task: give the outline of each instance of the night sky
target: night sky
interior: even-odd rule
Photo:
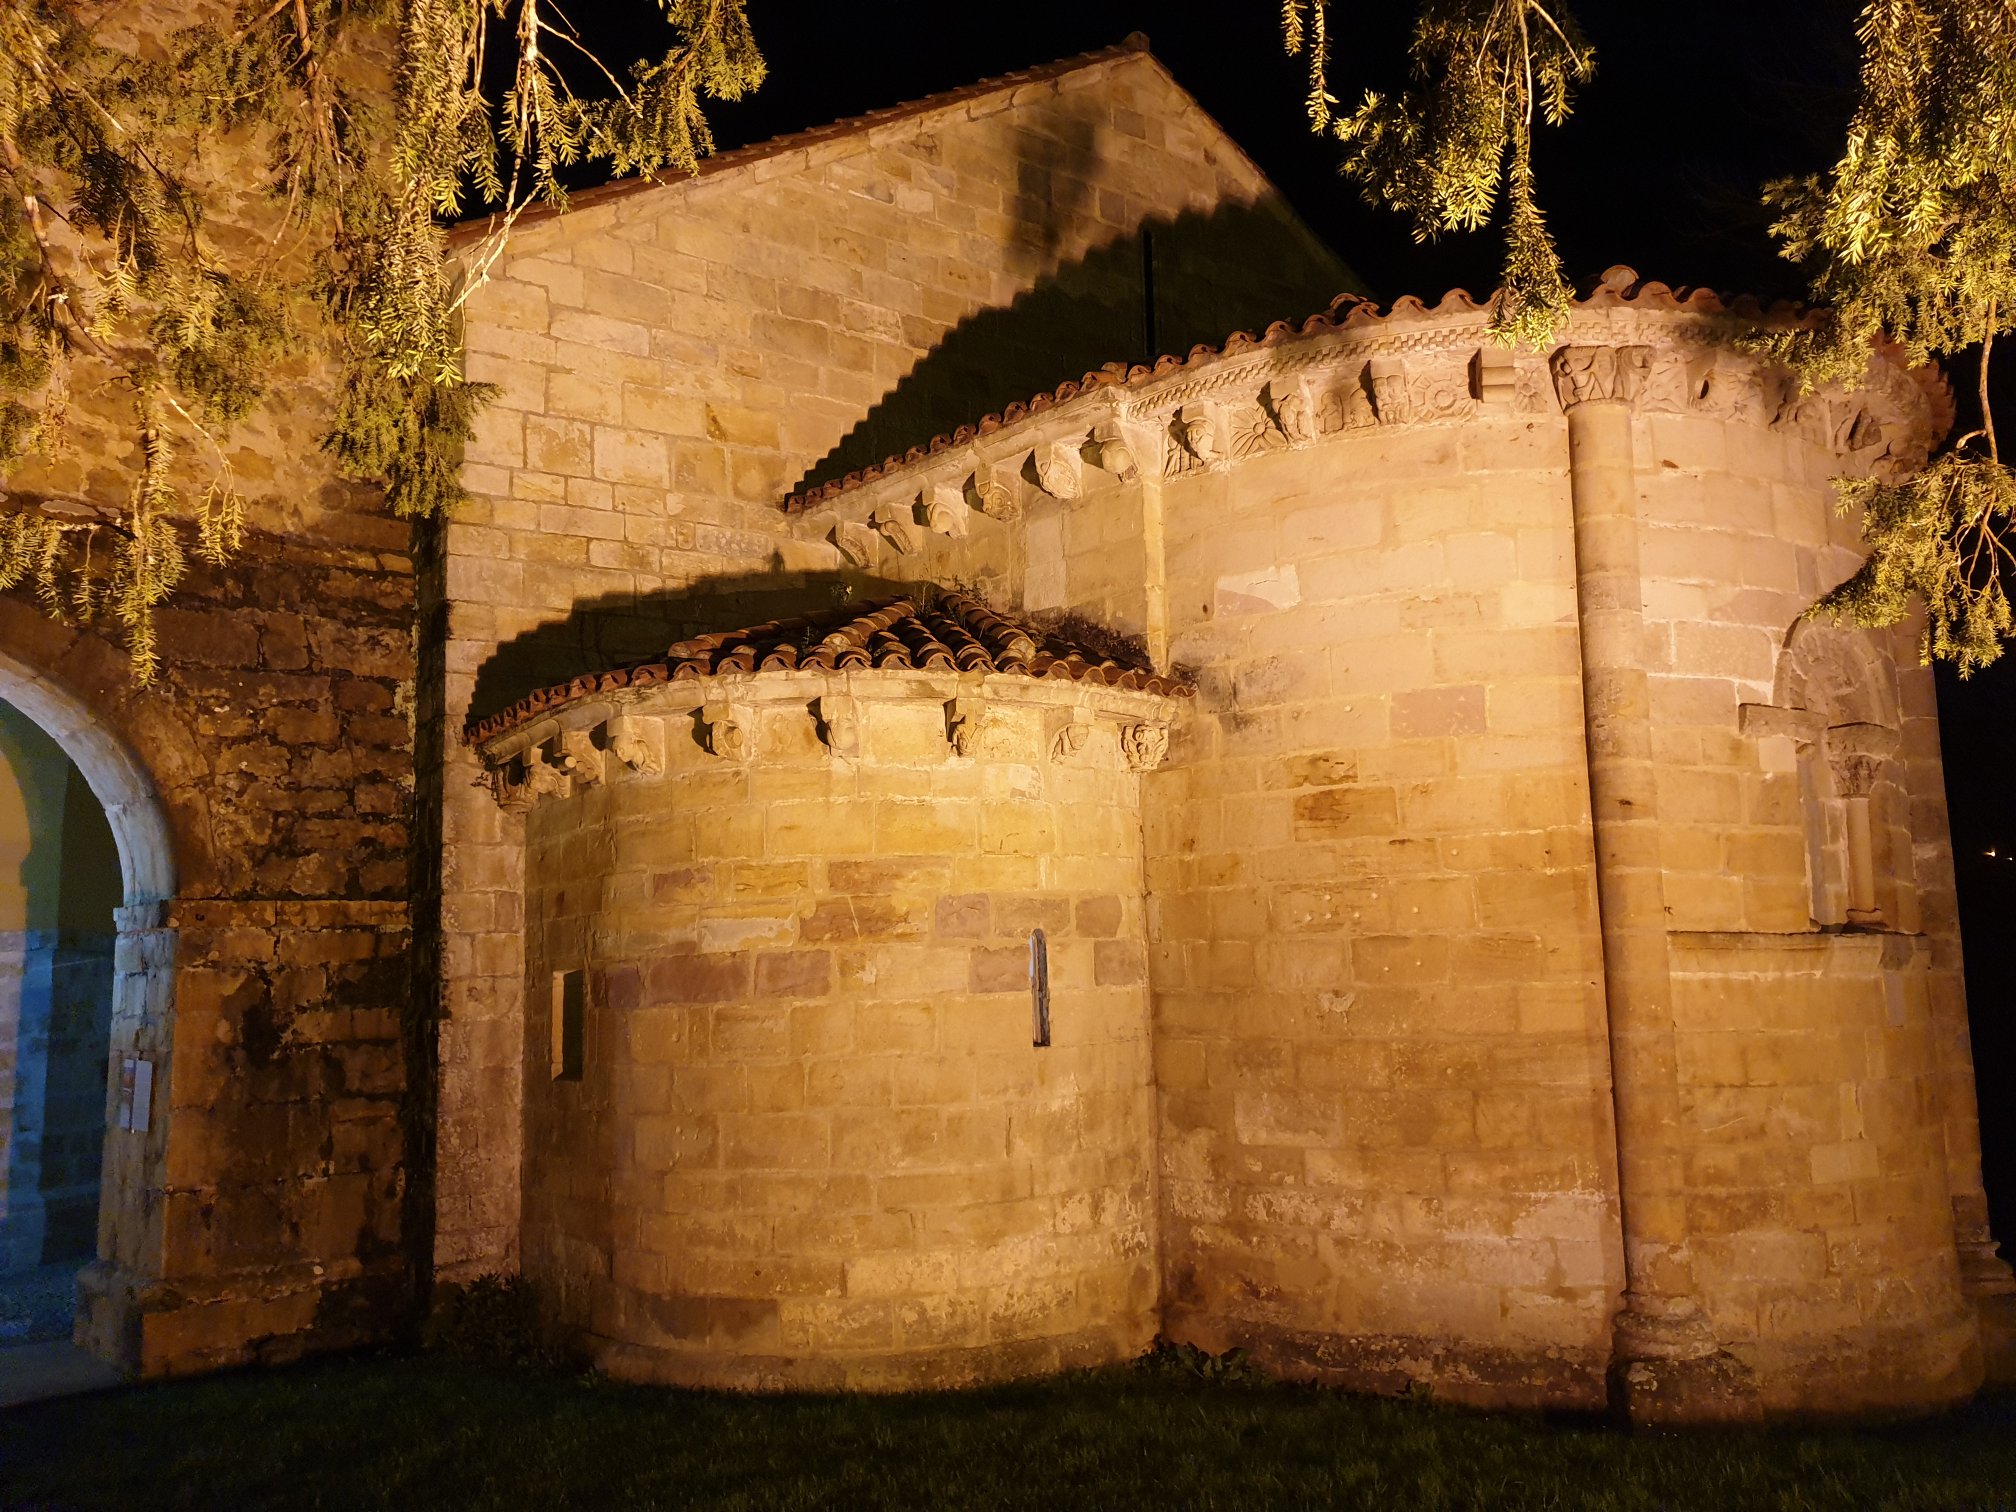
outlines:
[[[1599,63],[1568,125],[1541,132],[1535,160],[1540,192],[1572,281],[1586,284],[1617,262],[1664,281],[1781,298],[1803,294],[1801,271],[1775,255],[1757,188],[1773,176],[1821,170],[1836,158],[1855,94],[1857,0],[1697,0],[1678,8],[1626,0],[1581,0],[1578,9]],[[1417,246],[1399,217],[1366,207],[1336,171],[1336,148],[1309,135],[1302,116],[1303,64],[1282,55],[1274,0],[1205,6],[1130,0],[1037,0],[949,5],[943,0],[748,0],[771,76],[756,96],[709,112],[724,149],[1117,43],[1134,30],[1148,34],[1155,54],[1264,169],[1312,228],[1329,241],[1382,301],[1407,292],[1433,298],[1454,285],[1482,294],[1492,288],[1500,250],[1494,231]],[[2016,1105],[2008,1081],[2016,1062],[2016,1024],[2007,1010],[2016,981],[2016,948],[2008,928],[2016,902],[2016,789],[2007,770],[2016,748],[2016,654],[1966,682],[1942,674],[1940,694],[1990,1192],[2000,1238],[2016,1237]],[[1409,5],[1390,0],[1334,0],[1332,89],[1348,105],[1368,86],[1392,89],[1404,81]],[[645,0],[576,9],[593,44],[609,59],[662,50],[666,32]],[[1955,387],[1972,390],[1972,365],[1960,365]],[[2001,411],[2016,427],[2016,392]]]

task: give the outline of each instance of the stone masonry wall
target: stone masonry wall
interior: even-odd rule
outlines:
[[[1512,416],[1344,437],[1162,482],[1171,658],[1204,669],[1199,707],[1148,794],[1151,913],[1162,1119],[1166,1329],[1207,1347],[1246,1346],[1275,1367],[1381,1390],[1421,1377],[1455,1400],[1601,1404],[1608,1315],[1619,1283],[1607,1072],[1580,717],[1565,449],[1556,420]],[[1073,598],[1096,552],[1071,558]]]
[[[223,449],[249,505],[246,550],[221,570],[197,561],[158,617],[162,671],[152,687],[135,686],[115,626],[53,623],[24,589],[0,595],[0,696],[44,685],[93,715],[102,734],[134,755],[156,792],[172,847],[173,895],[127,895],[112,1055],[142,1053],[157,1064],[153,1126],[147,1134],[108,1131],[98,1264],[88,1273],[80,1338],[99,1353],[152,1373],[197,1369],[381,1337],[404,1315],[400,1018],[408,997],[405,969],[413,582],[406,525],[386,515],[375,491],[338,478],[319,447],[328,415],[329,377],[305,348],[278,359],[268,375],[276,401],[227,437]],[[87,367],[74,386],[69,450],[54,462],[12,469],[8,491],[87,508],[118,505],[130,491],[136,459],[129,394],[99,383]],[[264,249],[270,205],[241,139],[210,140],[182,171],[220,188],[205,233],[220,243]],[[222,8],[192,3],[108,8],[102,39],[151,49],[168,29]]]
[[[829,543],[794,540],[778,506],[788,490],[903,385],[941,383],[927,359],[959,333],[1008,316],[1063,268],[1151,222],[1259,211],[1292,230],[1262,178],[1148,56],[1125,49],[722,158],[695,182],[582,197],[565,218],[530,225],[467,312],[471,375],[503,386],[469,451],[465,478],[478,499],[448,530],[445,684],[449,722],[490,712],[531,687],[660,650],[678,635],[832,602],[844,563]],[[453,1275],[515,1262],[522,1054],[521,826],[471,787],[472,758],[451,750],[443,777],[446,882],[437,1263]],[[1273,259],[1280,315],[1321,306],[1350,275],[1306,237]],[[1057,350],[1071,323],[1021,328],[1000,329],[1001,349]],[[1224,289],[1250,288],[1254,268],[1225,264]],[[894,556],[872,571],[909,575]]]
[[[606,1369],[627,1377],[740,1388],[908,1388],[956,1385],[1132,1358],[1155,1334],[1153,1118],[1137,773],[1123,760],[1115,718],[1165,720],[1163,701],[1005,677],[957,679],[885,672],[708,680],[706,696],[725,699],[746,744],[715,755],[697,737],[689,682],[629,705],[629,730],[662,716],[663,775],[606,760],[599,784],[538,802],[529,821],[524,1264]],[[555,975],[585,970],[586,1018],[578,1080],[554,1074]],[[1052,1040],[1032,1045],[1030,931],[1048,936]],[[853,727],[819,733],[807,704],[834,697],[853,700]],[[948,742],[947,699],[968,698],[976,723],[963,754]],[[1093,717],[1080,747],[1055,746],[1075,708]]]
[[[1860,561],[1855,521],[1840,517],[1829,482],[1843,460],[1806,433],[1768,430],[1754,413],[1641,415],[1634,440],[1641,486],[1644,591],[1666,903],[1674,931],[1676,1044],[1688,1162],[1688,1217],[1701,1291],[1719,1337],[1752,1362],[1780,1409],[1875,1410],[1964,1394],[1973,1327],[1951,1247],[1969,1188],[1979,1191],[1978,1148],[1949,1175],[1948,1119],[1971,1131],[1974,1093],[1955,1076],[1950,1042],[1958,943],[1951,907],[1951,863],[1928,669],[1919,666],[1911,626],[1880,634],[1799,622],[1804,608]],[[1847,807],[1859,792],[1871,810],[1869,908],[1855,912]],[[1858,937],[1814,932],[1849,925],[1872,932]]]

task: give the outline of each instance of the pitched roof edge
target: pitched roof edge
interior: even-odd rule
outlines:
[[[773,673],[808,672],[842,675],[878,671],[948,676],[979,674],[1072,682],[1092,687],[1180,700],[1194,697],[1195,687],[1179,672],[1160,673],[1132,654],[1124,660],[1088,641],[1081,630],[993,610],[983,601],[957,589],[914,590],[894,597],[813,612],[742,629],[704,634],[675,643],[661,656],[538,689],[488,717],[464,723],[463,743],[478,747],[574,705],[626,690]]]
[[[544,226],[568,216],[604,208],[658,190],[673,190],[743,172],[789,154],[847,137],[863,137],[882,127],[928,118],[1035,85],[1137,58],[1147,58],[1263,182],[1273,187],[1251,160],[1152,54],[1145,35],[1137,31],[1115,45],[789,133],[704,157],[692,175],[626,178],[570,194],[565,210],[542,203],[519,215],[513,232]],[[482,216],[457,222],[447,233],[450,250],[478,243],[494,226],[496,216]]]

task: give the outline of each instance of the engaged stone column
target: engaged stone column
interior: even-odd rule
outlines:
[[[1651,363],[1649,347],[1568,347],[1556,351],[1551,366],[1568,423],[1585,719],[1616,1129],[1626,1293],[1613,1327],[1612,1403],[1635,1422],[1688,1421],[1744,1416],[1739,1366],[1720,1351],[1697,1302],[1685,1207],[1684,1150],[1676,1135],[1680,1113],[1659,821],[1647,678],[1641,660],[1643,624],[1631,410]]]

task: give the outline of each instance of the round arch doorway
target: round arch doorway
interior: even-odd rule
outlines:
[[[160,1180],[165,1153],[173,938],[161,925],[175,882],[166,817],[147,773],[122,740],[67,690],[0,652],[0,1115],[8,1120],[0,1145],[0,1345],[55,1333],[73,1295],[78,1309],[73,1336],[93,1354],[123,1367],[135,1363],[138,1296],[160,1269]]]

